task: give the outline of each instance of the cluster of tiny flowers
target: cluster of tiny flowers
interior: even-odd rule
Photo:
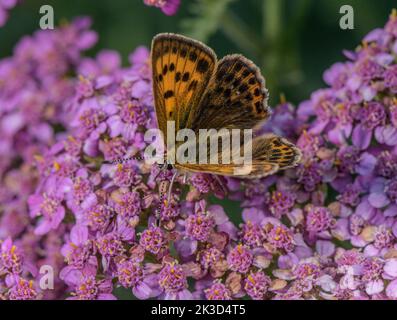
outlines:
[[[302,103],[296,109],[286,102],[276,108],[271,123],[274,131],[292,139],[302,151],[303,160],[295,169],[264,179],[262,184],[248,182],[245,193],[241,198],[244,207],[243,216],[242,241],[253,250],[266,250],[270,257],[271,270],[264,269],[271,279],[262,296],[273,299],[397,299],[397,100],[395,96],[397,88],[397,12],[394,10],[384,28],[373,30],[363,40],[361,45],[354,51],[345,51],[347,62],[337,63],[324,73],[324,80],[328,87],[314,92],[309,100]],[[247,280],[244,285],[253,286],[254,282]],[[258,296],[258,291],[250,294],[253,299]],[[264,191],[269,195],[263,199]]]
[[[32,270],[29,270],[24,261],[23,255],[17,247],[12,241],[10,237],[0,242],[0,298],[4,299],[21,300],[26,300],[37,299],[38,293],[35,287],[33,280],[29,280],[25,277],[32,277]]]
[[[162,12],[166,15],[171,16],[176,14],[179,8],[181,0],[144,0],[144,4],[150,6],[154,6],[161,9]]]
[[[149,51],[143,47],[137,48],[129,58],[131,67],[121,68],[119,55],[107,50],[94,58],[79,59],[72,96],[63,99],[52,118],[42,122],[52,130],[56,124],[61,124],[64,132],[39,145],[30,158],[26,146],[37,146],[27,138],[22,140],[24,146],[15,151],[35,174],[36,179],[25,193],[31,196],[20,205],[29,205],[30,217],[22,214],[18,207],[3,215],[0,227],[3,235],[18,239],[17,246],[9,237],[2,243],[0,261],[1,295],[11,299],[38,298],[37,288],[25,277],[38,272],[25,262],[32,260],[38,267],[43,264],[61,266],[56,287],[67,299],[116,299],[118,287],[122,287],[138,299],[291,299],[397,299],[397,100],[393,97],[397,91],[397,16],[394,12],[385,27],[371,32],[354,52],[346,52],[348,62],[336,64],[323,75],[328,87],[317,91],[296,109],[285,102],[275,108],[269,129],[294,141],[302,151],[302,161],[296,168],[257,180],[217,177],[202,173],[174,176],[175,169],[163,169],[140,160],[147,145],[144,139],[145,131],[157,127],[153,105]],[[221,205],[210,203],[215,198],[232,200],[240,205],[238,211],[242,221],[238,226]],[[11,188],[4,181],[0,197],[6,197],[8,192],[26,187],[21,173],[11,179],[19,188]],[[16,131],[42,132],[29,123]],[[61,67],[58,60],[55,65],[44,63],[34,69],[36,73],[43,67]],[[14,159],[4,158],[8,161],[3,170],[6,174]],[[38,112],[39,119],[48,113]],[[13,123],[8,119],[3,126]]]
[[[36,191],[28,200],[31,215],[35,218],[34,232],[40,236],[65,230],[61,253],[65,263],[58,277],[66,284],[69,299],[113,299],[114,279],[118,286],[128,287],[137,298],[144,299],[162,294],[171,296],[185,289],[186,276],[178,263],[166,263],[164,259],[169,256],[168,247],[172,234],[160,226],[152,213],[160,206],[155,171],[141,161],[134,160],[134,156],[141,156],[146,144],[143,139],[144,133],[155,125],[151,87],[148,49],[141,47],[130,56],[131,68],[122,69],[119,54],[109,51],[102,52],[94,59],[86,58],[81,60],[77,68],[78,77],[73,98],[64,103],[62,109],[63,117],[68,120],[65,134],[59,136],[54,144],[42,152],[39,157],[46,160],[38,166],[39,182]],[[150,255],[161,264],[147,264],[146,258]],[[165,217],[164,212],[170,208],[171,204],[163,205],[160,216]],[[169,224],[173,221],[163,218]],[[130,159],[115,163],[120,159]],[[168,181],[165,174],[163,180]]]
[[[28,196],[34,192],[37,186],[37,166],[46,166],[45,159],[39,155],[55,142],[57,129],[60,132],[65,125],[62,115],[65,102],[74,97],[74,78],[69,76],[75,72],[75,68],[80,64],[82,52],[92,46],[96,41],[97,35],[89,29],[91,23],[89,18],[80,18],[55,30],[38,31],[32,36],[24,36],[16,46],[12,57],[3,58],[0,62],[0,131],[1,138],[0,147],[0,240],[4,241],[2,245],[3,254],[1,259],[5,259],[0,266],[4,270],[5,261],[13,261],[18,265],[24,263],[20,267],[27,272],[15,271],[16,266],[12,267],[13,271],[0,272],[0,293],[8,299],[36,298],[36,288],[32,287],[32,280],[36,280],[39,275],[38,271],[41,265],[51,265],[56,273],[64,260],[60,253],[62,228],[55,233],[50,233],[43,237],[33,230],[27,203]],[[45,215],[49,215],[57,208],[58,200],[52,193],[43,195],[43,206],[39,210]],[[57,297],[59,290],[50,290],[44,294],[45,298]],[[22,279],[26,274],[30,274],[31,279]],[[58,282],[57,288],[63,290],[62,285]],[[2,1],[0,7],[10,2]],[[14,257],[21,257],[18,261],[14,261]],[[61,209],[57,213],[62,216]],[[15,243],[9,242],[11,237]],[[26,269],[26,265],[33,266]]]

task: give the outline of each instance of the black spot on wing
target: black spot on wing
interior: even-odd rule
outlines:
[[[164,98],[166,99],[170,98],[174,96],[174,92],[171,90],[169,90],[164,93]]]
[[[246,84],[242,84],[238,89],[241,93],[243,93],[247,91],[248,90],[248,86]]]
[[[187,82],[188,81],[190,76],[189,72],[185,72],[182,77],[182,81]]]
[[[260,101],[256,101],[258,102],[255,102],[255,106],[257,114],[258,113],[260,113],[262,109],[262,103]]]
[[[224,97],[226,98],[230,97],[231,93],[231,89],[229,88],[227,89],[223,92]]]
[[[194,51],[189,54],[189,59],[193,62],[195,62],[196,61],[198,57],[196,53],[196,51],[195,53]]]
[[[225,77],[224,81],[227,83],[231,82],[234,78],[234,74],[229,74]]]
[[[207,60],[202,58],[202,59],[199,60],[197,66],[197,71],[201,73],[203,73],[207,72],[208,68],[209,68],[209,64]]]

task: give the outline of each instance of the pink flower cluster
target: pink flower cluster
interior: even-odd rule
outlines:
[[[247,298],[258,300],[271,299],[397,299],[397,103],[395,96],[397,89],[397,15],[393,13],[385,27],[371,32],[354,52],[346,51],[347,62],[334,64],[323,76],[328,87],[317,91],[297,108],[287,103],[277,106],[266,131],[272,130],[295,141],[303,153],[302,163],[296,168],[256,181],[217,177],[200,173],[176,178],[169,200],[160,196],[160,190],[170,185],[173,173],[134,159],[141,157],[146,146],[143,136],[147,129],[156,127],[152,93],[149,53],[145,47],[137,48],[129,58],[131,67],[121,68],[118,53],[103,51],[94,59],[80,57],[80,52],[91,45],[95,37],[87,28],[87,20],[79,20],[61,32],[57,39],[71,39],[73,46],[66,46],[45,59],[46,63],[34,62],[14,69],[15,59],[38,59],[41,55],[33,49],[41,41],[53,48],[56,42],[48,33],[29,39],[25,49],[0,63],[0,73],[17,80],[0,83],[0,100],[7,107],[0,112],[1,128],[5,133],[1,162],[1,213],[0,296],[9,299],[35,299],[44,297],[76,299],[116,299],[115,288],[124,286],[136,298],[225,300]],[[53,266],[56,271],[55,291],[39,289],[37,270],[42,265]],[[221,205],[211,204],[212,196],[240,204],[241,224],[235,224]],[[68,90],[62,90],[49,101],[52,86],[64,83]],[[25,94],[36,104],[24,113]],[[76,81],[64,76],[70,70],[76,70]]]
[[[154,6],[160,8],[162,12],[166,15],[171,16],[176,14],[179,8],[181,0],[144,0],[144,4],[150,6]]]
[[[301,103],[296,110],[286,103],[277,107],[273,116],[272,126],[277,132],[294,138],[303,153],[303,160],[296,170],[291,170],[280,176],[265,179],[266,189],[269,193],[268,198],[263,200],[261,189],[255,192],[258,186],[252,187],[247,197],[242,197],[244,205],[261,211],[261,218],[257,220],[262,228],[264,223],[271,215],[284,225],[293,235],[292,250],[277,259],[277,268],[271,273],[284,281],[282,289],[276,294],[276,298],[286,299],[297,298],[354,299],[397,299],[397,140],[397,101],[395,97],[397,73],[397,12],[394,11],[386,25],[369,33],[355,51],[345,51],[348,62],[337,63],[324,73],[324,80],[330,87],[315,91],[309,100]]]
[[[34,232],[27,202],[28,196],[36,190],[38,179],[37,167],[45,166],[47,161],[39,155],[55,142],[55,137],[67,124],[61,115],[64,104],[74,96],[75,79],[70,77],[82,60],[81,53],[92,46],[96,41],[98,35],[89,29],[91,22],[86,18],[81,18],[53,31],[38,31],[32,36],[27,36],[21,39],[15,48],[13,56],[0,60],[0,143],[0,239],[4,240],[0,257],[0,295],[17,299],[36,297],[34,293],[26,289],[26,296],[23,288],[30,285],[30,281],[39,276],[38,272],[41,265],[48,264],[57,272],[64,261],[60,253],[62,242],[56,233],[49,233],[42,237],[37,237]],[[48,197],[44,212],[56,204]],[[57,297],[57,290],[46,292],[45,297]],[[58,283],[57,288],[62,291],[62,284]]]

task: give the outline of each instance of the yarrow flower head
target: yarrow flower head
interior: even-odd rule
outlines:
[[[7,272],[9,272],[13,274],[19,274],[22,270],[22,257],[20,253],[18,252],[18,248],[13,244],[11,238],[7,238],[6,240],[1,243],[0,268],[2,272],[2,273]]]
[[[310,277],[310,278],[315,279],[319,277],[321,271],[319,266],[316,264],[308,262],[305,262],[300,264],[295,268],[293,272],[296,277],[300,279],[306,279]]]
[[[213,266],[219,261],[224,258],[224,254],[218,249],[214,247],[210,247],[202,251],[199,259],[201,264],[203,268],[207,269]]]
[[[294,244],[292,232],[286,227],[283,225],[276,225],[272,227],[266,238],[270,245],[271,245],[276,249],[283,249],[287,251],[292,251],[294,247]]]
[[[263,300],[271,283],[271,281],[270,277],[266,275],[261,271],[258,271],[254,273],[250,273],[245,280],[244,285],[244,289],[251,298],[255,300]]]
[[[96,280],[94,276],[84,276],[80,278],[76,284],[76,288],[72,294],[71,300],[114,300],[115,298],[111,293],[112,288],[112,284],[107,280]]]
[[[180,0],[144,0],[144,3],[149,6],[154,6],[160,8],[164,14],[171,16],[171,15],[175,15],[179,8],[180,4]]]
[[[32,272],[36,272],[25,263],[25,258],[21,249],[16,246],[12,241],[10,237],[0,242],[1,247],[0,254],[0,275],[2,283],[1,290],[4,298],[12,300],[34,300],[38,299],[42,296],[37,289],[34,280],[26,278],[32,276]]]
[[[306,230],[310,232],[314,232],[315,233],[324,231],[332,227],[335,221],[333,219],[330,210],[324,207],[312,207],[308,210],[307,214],[306,219]]]
[[[269,209],[273,215],[279,218],[284,214],[288,213],[289,210],[294,206],[295,196],[293,193],[284,192],[280,191],[277,191],[272,193],[269,197],[268,203],[269,205]]]
[[[108,233],[98,238],[97,242],[97,246],[100,253],[105,257],[111,257],[119,255],[121,255],[124,253],[124,249],[122,241],[121,241],[115,233]]]
[[[17,278],[15,281],[15,285],[12,286],[9,293],[9,299],[12,300],[34,300],[36,299],[38,295],[36,289],[35,291],[34,285],[32,280],[29,281],[22,278]]]
[[[191,298],[191,293],[187,289],[187,280],[185,272],[181,265],[173,262],[169,262],[171,263],[166,263],[159,273],[158,278],[159,283],[160,287],[164,290],[166,299],[187,299]]]
[[[134,287],[136,287],[143,279],[143,270],[139,263],[129,260],[128,260],[120,262],[117,266],[117,273],[118,279],[121,285],[127,288]]]
[[[251,223],[253,222],[249,221],[248,222],[242,225],[241,228],[241,240],[242,238],[244,244],[251,247],[260,247],[262,244],[264,240],[264,233],[260,225],[256,223]]]
[[[249,249],[242,245],[237,245],[236,247],[231,250],[227,257],[227,261],[231,269],[231,270],[236,271],[242,273],[246,273],[249,269],[253,261],[253,255]]]
[[[195,240],[203,241],[207,240],[214,225],[214,219],[207,213],[203,213],[199,212],[199,213],[189,216],[186,220],[186,235]]]
[[[135,192],[130,192],[115,196],[115,211],[122,216],[138,216],[141,212],[142,208],[141,201],[139,193]]]
[[[140,240],[140,245],[148,251],[154,254],[158,254],[164,247],[165,243],[165,238],[162,230],[158,227],[153,226],[143,231]]]
[[[207,300],[230,300],[232,299],[230,291],[224,284],[220,283],[214,283],[212,286],[205,290],[205,296]]]

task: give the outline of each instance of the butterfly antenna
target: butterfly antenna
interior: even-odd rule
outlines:
[[[213,175],[214,177],[217,181],[221,187],[223,191],[225,194],[225,196],[228,192],[228,191],[225,185],[219,177],[220,176],[214,175]]]
[[[144,157],[138,157],[132,156],[134,157],[122,158],[117,159],[110,161],[105,161],[105,163],[110,164],[119,164],[127,162],[131,160],[141,161],[145,160]]]

